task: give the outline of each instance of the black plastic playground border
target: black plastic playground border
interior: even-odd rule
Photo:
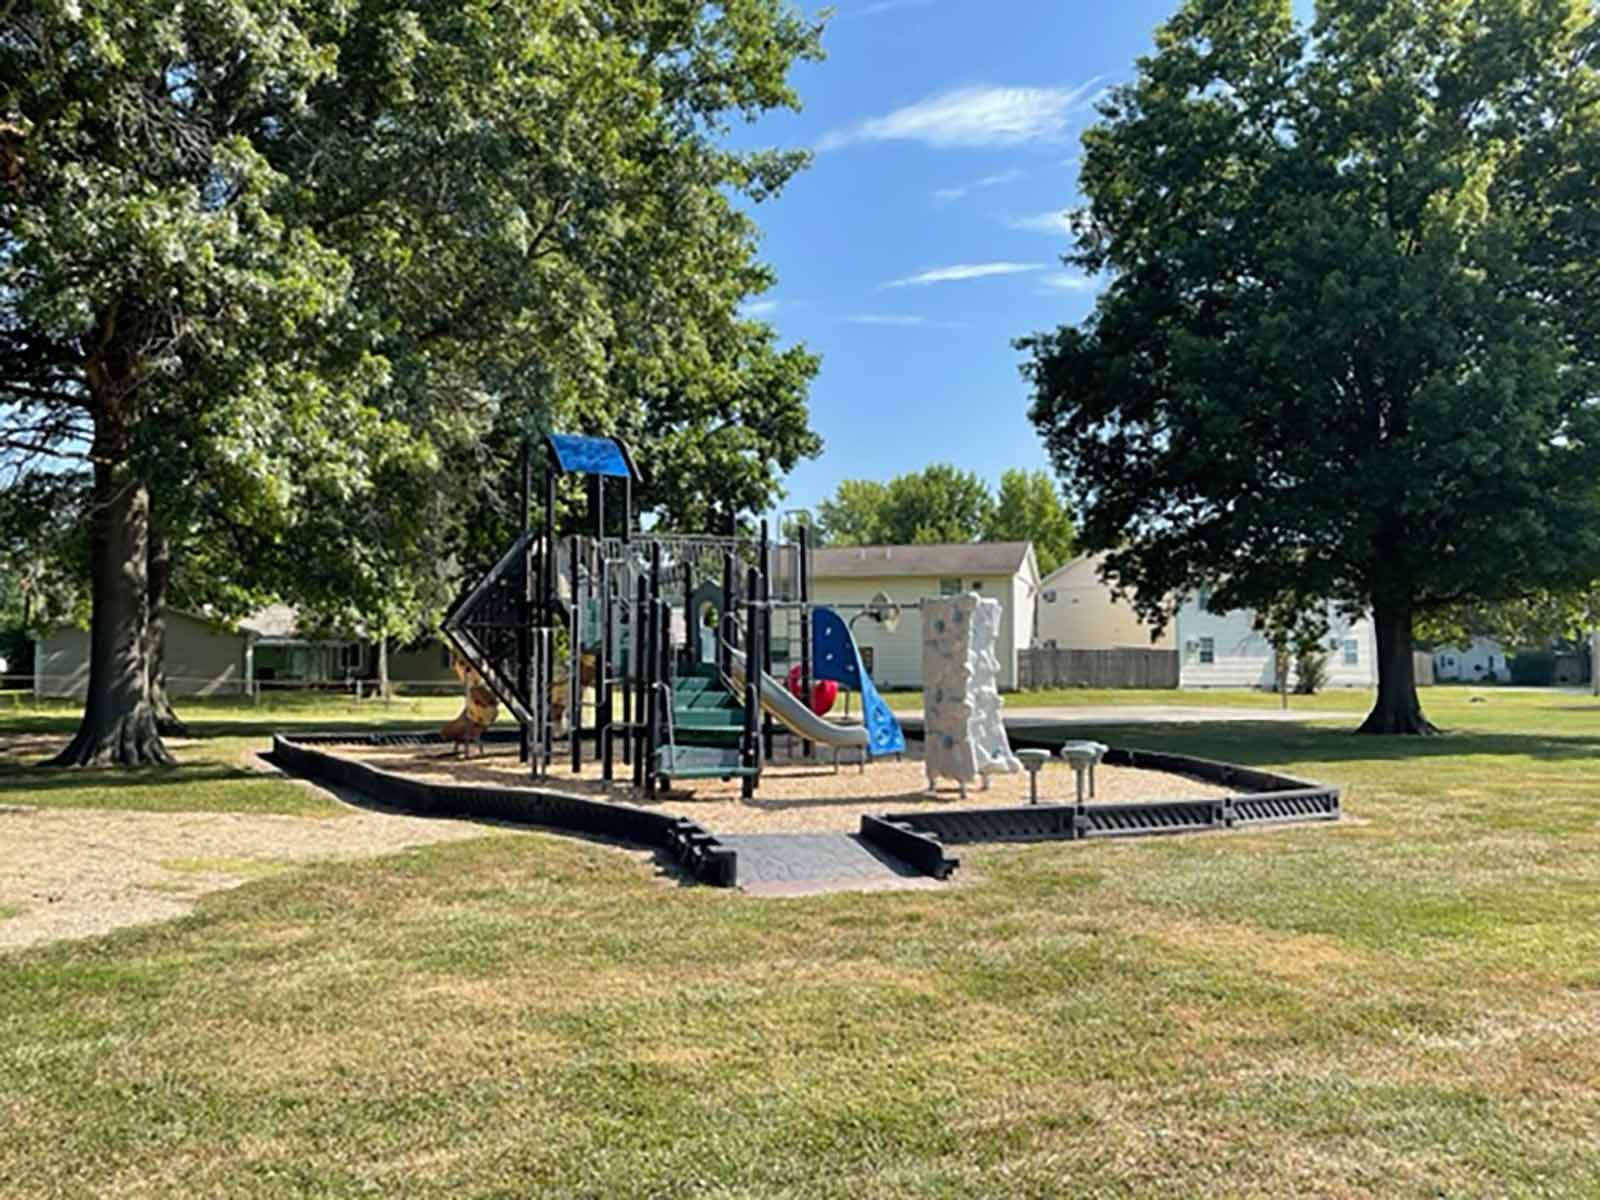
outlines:
[[[1341,815],[1339,789],[1233,764],[1165,752],[1113,748],[1102,759],[1109,765],[1155,769],[1238,791],[1223,797],[1128,804],[1045,804],[985,809],[923,810],[862,816],[860,838],[933,878],[946,880],[960,864],[944,850],[948,844],[1064,840],[1198,832],[1288,823],[1337,821]],[[351,788],[382,804],[421,815],[478,817],[608,837],[666,851],[697,881],[720,887],[737,886],[737,853],[696,822],[618,802],[592,800],[538,787],[501,787],[448,784],[402,776],[316,747],[447,745],[437,733],[378,732],[274,734],[272,758],[282,769],[320,782]],[[1055,748],[1055,743],[1022,735],[1011,738],[1014,747]],[[484,741],[514,743],[515,731],[489,731]]]
[[[1234,790],[1224,797],[1125,804],[1050,803],[1015,807],[904,812],[863,819],[862,837],[895,854],[908,837],[919,836],[934,846],[942,859],[944,845],[999,841],[1046,841],[1184,833],[1292,823],[1338,821],[1341,815],[1340,789],[1255,769],[1181,754],[1113,748],[1101,760],[1108,765],[1155,769]],[[1012,748],[1056,749],[1058,742],[1013,734]],[[923,850],[923,854],[931,863],[934,851]]]
[[[667,851],[696,881],[729,888],[737,883],[737,854],[694,821],[617,802],[601,802],[535,787],[501,787],[449,784],[410,778],[343,756],[325,752],[317,747],[358,746],[446,745],[437,734],[375,733],[371,734],[299,733],[273,736],[272,761],[288,772],[326,784],[350,788],[381,804],[419,815],[476,817],[606,837]],[[515,734],[487,739],[493,741],[515,740]]]

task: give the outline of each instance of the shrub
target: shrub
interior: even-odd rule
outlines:
[[[1313,695],[1326,685],[1328,677],[1328,659],[1326,654],[1320,651],[1308,651],[1300,652],[1295,661],[1296,681],[1294,690],[1296,694]]]

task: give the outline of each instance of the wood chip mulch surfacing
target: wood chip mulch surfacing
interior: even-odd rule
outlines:
[[[941,779],[937,791],[929,792],[924,767],[914,751],[901,760],[874,760],[864,768],[843,763],[836,772],[830,756],[816,761],[778,762],[766,766],[755,798],[740,799],[740,780],[695,780],[649,802],[621,780],[631,781],[631,769],[617,761],[618,783],[604,784],[598,763],[586,762],[582,774],[574,777],[567,760],[559,759],[546,779],[534,782],[514,751],[496,749],[464,761],[438,745],[399,747],[345,745],[325,748],[330,752],[360,759],[389,772],[448,783],[532,787],[649,807],[692,818],[713,833],[814,832],[856,832],[862,815],[928,809],[1007,807],[1029,803],[1027,773],[991,776],[988,791],[971,784],[964,800],[954,782]],[[1121,803],[1223,797],[1227,790],[1168,773],[1103,765],[1097,770],[1095,802]],[[1066,763],[1050,762],[1039,773],[1039,798],[1042,803],[1071,802],[1075,797],[1074,775]]]

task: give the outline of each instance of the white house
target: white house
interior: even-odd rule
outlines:
[[[1496,640],[1484,637],[1475,637],[1467,647],[1443,647],[1436,650],[1433,656],[1435,678],[1442,681],[1493,682],[1509,681],[1510,673],[1507,655]]]
[[[1210,593],[1203,592],[1187,597],[1177,612],[1175,632],[1179,658],[1180,688],[1254,688],[1271,689],[1277,686],[1275,655],[1265,636],[1254,628],[1255,614],[1247,609],[1214,614],[1205,609]],[[1328,687],[1375,687],[1377,676],[1375,634],[1370,617],[1348,618],[1329,607],[1330,632],[1325,644]]]
[[[1042,580],[1035,632],[1034,645],[1041,647],[1102,650],[1128,648],[1172,650],[1177,644],[1171,623],[1158,637],[1152,639],[1150,627],[1142,622],[1129,604],[1116,598],[1110,586],[1101,580],[1098,573],[1105,555],[1099,554],[1077,557],[1061,565]]]
[[[865,605],[881,591],[903,607],[898,627],[891,632],[869,618],[855,621],[852,629],[872,677],[880,688],[915,689],[922,687],[922,631],[918,603],[921,599],[973,591],[1001,602],[998,679],[1002,689],[1015,689],[1018,681],[1018,653],[1032,643],[1040,579],[1032,542],[826,547],[815,549],[812,558],[812,599],[819,604]]]
[[[296,611],[284,605],[272,605],[249,616],[233,631],[201,615],[170,609],[166,613],[165,663],[168,693],[174,697],[248,695],[257,686],[322,686],[372,677],[376,665],[373,645],[357,639],[324,637],[300,631]],[[38,697],[81,698],[87,691],[90,651],[88,631],[67,626],[35,641],[34,693]],[[429,641],[414,649],[392,651],[389,658],[390,679],[398,686],[456,684],[449,670],[449,654],[438,641]]]

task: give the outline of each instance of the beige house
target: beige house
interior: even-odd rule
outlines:
[[[295,610],[280,604],[261,609],[231,630],[203,616],[179,610],[167,611],[165,660],[168,692],[174,697],[248,695],[260,687],[337,687],[376,677],[376,648],[362,639],[313,636],[299,631]],[[34,693],[39,697],[82,698],[87,692],[90,652],[88,630],[63,628],[35,641]],[[448,650],[434,638],[417,647],[389,652],[390,681],[399,688],[459,687],[450,670]]]
[[[891,632],[868,617],[853,622],[853,632],[872,677],[880,689],[919,689],[922,685],[922,632],[918,601],[971,590],[1000,601],[1002,612],[999,675],[1000,687],[1014,690],[1018,680],[1018,653],[1030,645],[1041,582],[1031,542],[828,547],[815,550],[812,559],[813,600],[820,604],[838,604],[847,621],[856,613],[849,606],[865,605],[882,592],[903,607],[898,627]]]
[[[1152,639],[1150,627],[1143,623],[1129,604],[1116,598],[1110,586],[1098,577],[1104,554],[1084,555],[1066,562],[1042,580],[1034,640],[1035,646],[1065,649],[1173,649],[1176,644],[1174,630],[1171,623],[1158,638]]]

